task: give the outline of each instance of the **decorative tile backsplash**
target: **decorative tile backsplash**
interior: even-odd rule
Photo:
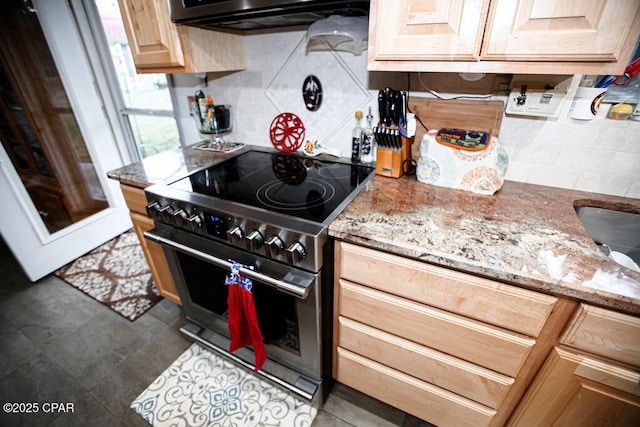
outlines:
[[[513,117],[505,117],[501,129],[501,139],[510,156],[510,164],[506,179],[543,185],[637,198],[640,198],[640,123],[631,120],[619,121],[605,119],[607,107],[602,107],[596,119],[589,121],[570,120],[567,115],[570,102],[565,104],[558,120],[529,119]]]
[[[304,31],[283,31],[245,36],[245,45],[247,52],[248,70],[219,76],[210,73],[208,86],[204,87],[201,80],[191,75],[174,75],[174,83],[179,104],[178,113],[183,139],[188,145],[201,139],[189,115],[186,98],[200,88],[213,95],[215,102],[231,105],[234,113],[234,132],[226,139],[270,147],[269,126],[274,117],[281,112],[288,111],[300,115],[307,130],[307,139],[316,139],[329,146],[340,149],[345,156],[349,154],[354,112],[358,109],[365,111],[370,105],[377,122],[377,87],[371,88],[368,81],[373,77],[366,68],[366,54],[355,56],[349,53],[313,52],[305,55]],[[558,120],[505,116],[502,123],[500,138],[510,157],[506,179],[515,181],[608,194],[640,198],[640,122],[605,120],[607,108],[601,108],[596,119],[586,122],[569,119],[567,115],[570,104],[567,100]],[[323,104],[317,112],[307,112],[302,100],[302,84],[308,73],[318,76],[323,86]],[[413,87],[411,95],[432,96],[427,93],[417,93]],[[376,73],[375,80],[380,81],[386,73]]]
[[[346,125],[353,126],[353,118],[355,110],[362,110],[372,98],[371,94],[336,52],[321,53],[313,52],[306,54],[306,38],[302,38],[290,56],[265,91],[267,97],[280,113],[285,112],[291,112],[300,117],[306,129],[306,139],[320,141],[326,144],[333,138],[340,129]],[[315,75],[320,82],[322,90],[322,102],[318,111],[308,111],[304,103],[302,94],[303,84],[308,75]],[[343,151],[343,155],[349,154]]]

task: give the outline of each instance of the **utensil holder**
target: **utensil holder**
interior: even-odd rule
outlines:
[[[377,146],[376,155],[376,174],[394,178],[399,178],[404,174],[403,169],[403,165],[406,160],[411,158],[411,146],[415,137],[408,138],[404,136],[401,136],[401,140],[402,144],[400,149],[395,149]]]

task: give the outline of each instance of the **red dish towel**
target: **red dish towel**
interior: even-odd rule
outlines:
[[[255,358],[255,371],[260,370],[266,359],[266,351],[263,340],[263,336],[259,326],[252,291],[252,281],[244,277],[239,274],[241,265],[234,262],[231,268],[231,273],[226,277],[225,284],[229,285],[229,289],[227,302],[228,308],[228,320],[230,339],[231,339],[229,351],[233,352],[238,349],[247,346],[252,345],[254,350]]]

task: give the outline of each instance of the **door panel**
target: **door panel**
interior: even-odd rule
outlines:
[[[554,0],[499,0],[492,2],[488,26],[481,59],[536,61],[619,61],[625,40],[619,35],[628,33],[640,8],[640,3],[634,0],[609,1],[601,0],[563,2]]]
[[[636,426],[640,415],[640,398],[638,382],[640,374],[624,366],[602,359],[598,359],[560,347],[554,347],[509,422],[509,426],[543,427],[552,426]]]
[[[375,40],[375,59],[428,60],[478,60],[485,21],[488,9],[488,0],[457,0],[453,1],[437,0],[381,0],[372,4],[372,12],[378,15],[372,22],[379,22],[379,27],[372,27],[369,38]]]
[[[2,32],[2,62],[15,96],[2,92],[4,120],[0,129],[3,144],[0,153],[0,192],[4,205],[0,215],[0,229],[4,239],[31,280],[38,279],[130,228],[131,222],[117,182],[107,179],[106,171],[122,166],[122,160],[95,87],[92,72],[70,8],[64,0],[33,1],[34,9],[21,0],[10,0],[3,11],[2,23],[9,27],[19,19],[28,19],[31,40],[23,40],[23,46],[10,32]],[[18,132],[11,122],[15,115],[6,112],[17,109],[23,113]],[[15,162],[22,154],[27,161]],[[10,10],[18,8],[16,15],[9,15]],[[38,37],[42,41],[38,44],[30,44]]]

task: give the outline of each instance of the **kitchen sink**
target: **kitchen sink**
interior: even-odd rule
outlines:
[[[589,235],[605,254],[620,264],[639,271],[640,259],[640,214],[588,206],[580,206],[575,208],[577,214]]]

